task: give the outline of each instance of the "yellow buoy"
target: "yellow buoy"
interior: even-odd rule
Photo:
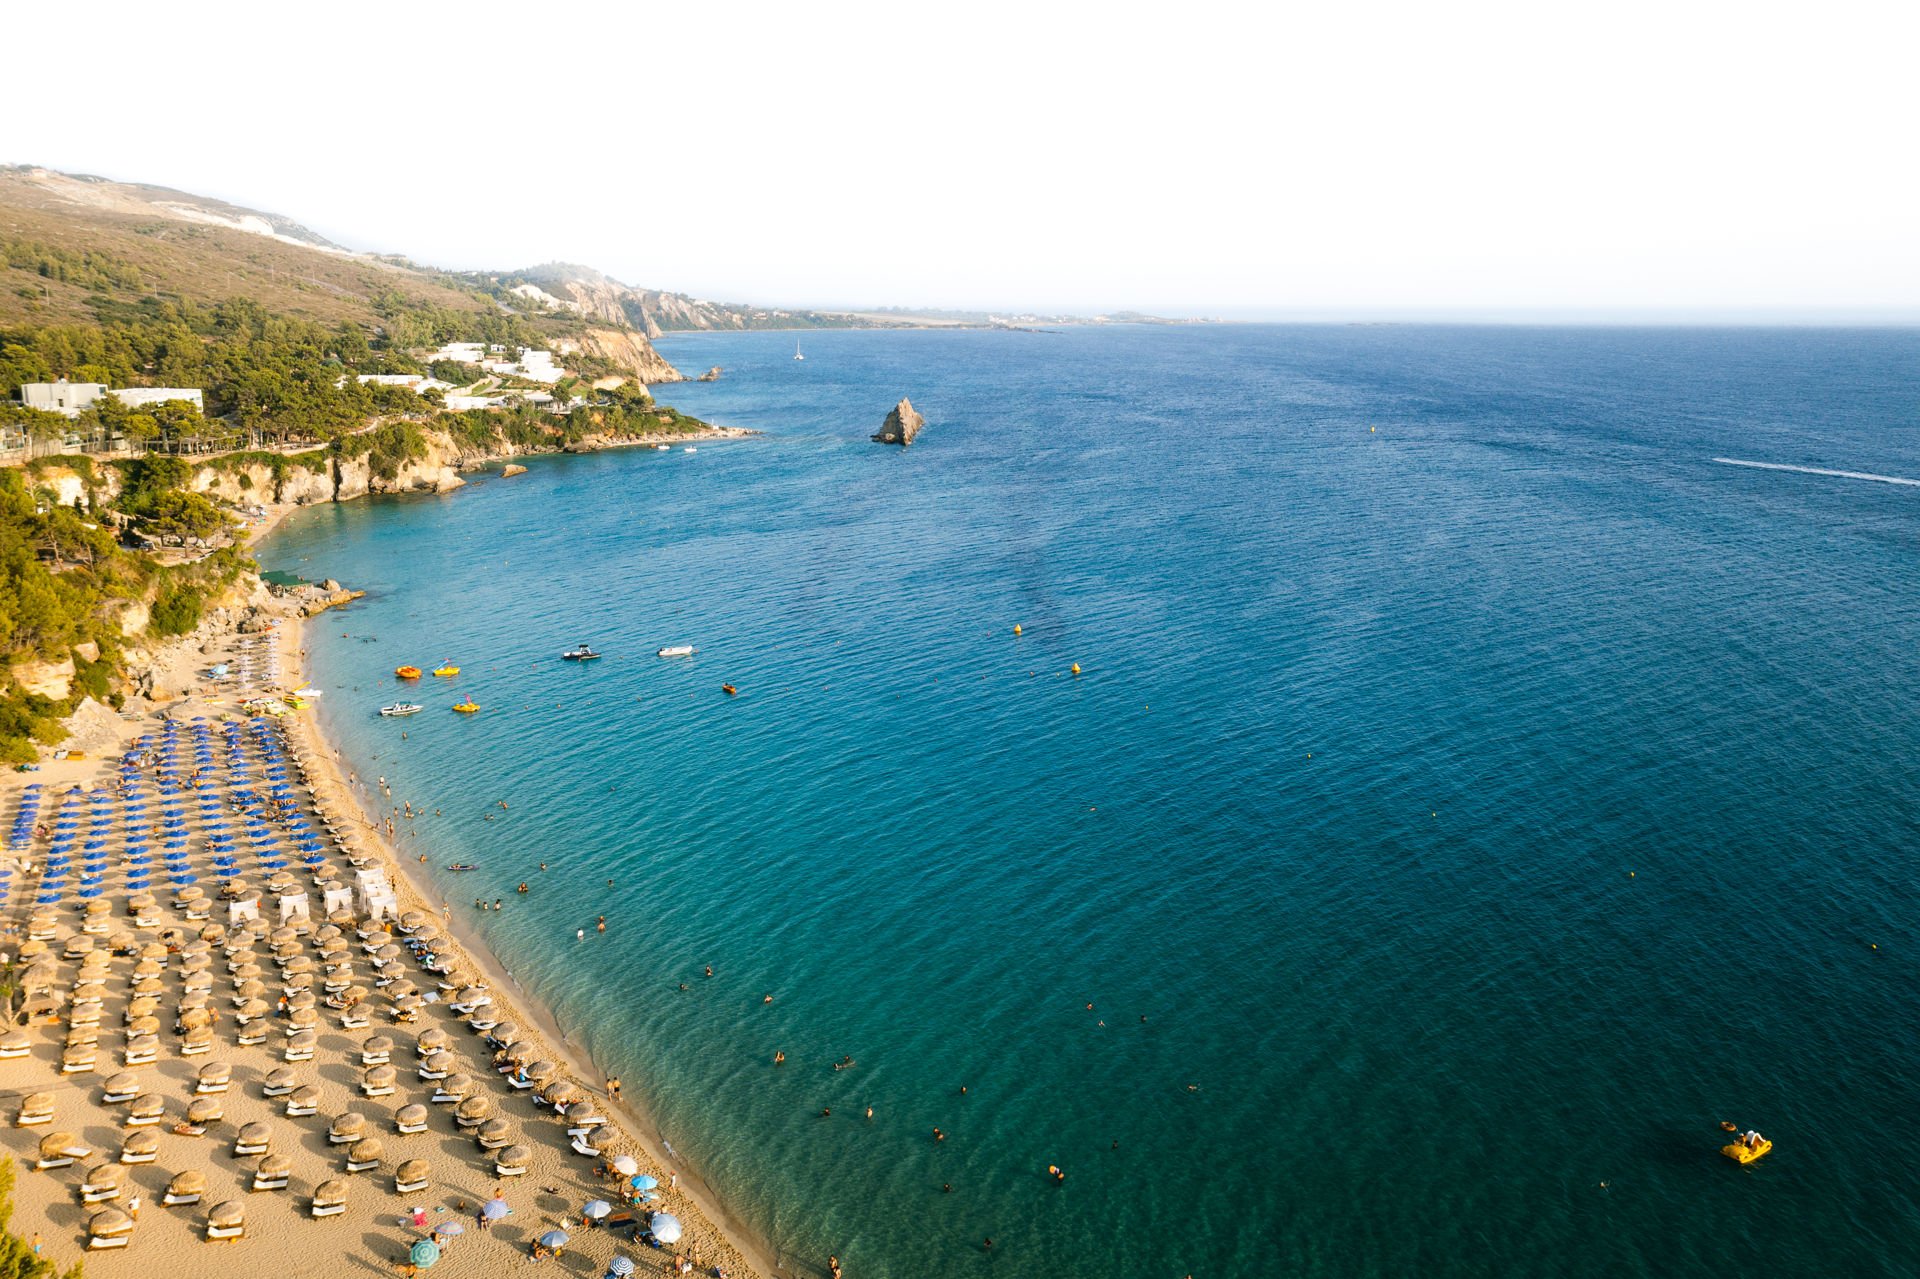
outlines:
[[[1070,669],[1073,675],[1079,675],[1081,672],[1081,666],[1077,663],[1073,663]]]
[[[1369,426],[1370,433],[1376,433],[1377,428]]]
[[[1014,634],[1017,636],[1022,634],[1022,626],[1017,623],[1013,629]]]

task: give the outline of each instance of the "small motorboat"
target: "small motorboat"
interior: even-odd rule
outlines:
[[[379,715],[387,717],[400,717],[412,715],[420,712],[423,708],[420,704],[406,703],[396,703],[380,708]]]
[[[302,697],[317,697],[323,695],[323,690],[310,685],[294,689],[292,695]]]
[[[461,672],[459,666],[448,663],[435,668],[431,673],[437,677],[449,677],[456,676]]]
[[[587,661],[599,659],[604,655],[595,651],[590,645],[582,643],[562,653],[563,660],[576,661]]]
[[[456,703],[452,708],[456,712],[466,714],[476,713],[482,708],[470,698],[460,703]]]
[[[421,677],[422,672],[417,666],[403,665],[395,669],[396,677],[402,679],[417,679]]]
[[[656,451],[671,451],[671,446],[664,443],[657,443],[651,447]]]
[[[688,445],[683,447],[683,452],[689,453],[693,453],[698,451],[696,446]]]
[[[692,655],[697,651],[693,645],[676,645],[660,648],[656,656],[663,658],[683,657]]]
[[[737,688],[733,685],[729,683],[723,685],[722,692],[729,696],[737,695]]]
[[[461,872],[477,869],[477,865],[473,863],[458,862],[447,865],[446,869],[450,871]]]

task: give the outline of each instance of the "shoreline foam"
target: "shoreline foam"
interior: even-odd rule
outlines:
[[[515,1014],[524,1025],[532,1026],[582,1087],[606,1108],[622,1129],[657,1164],[681,1173],[680,1193],[697,1207],[719,1236],[739,1250],[741,1263],[768,1279],[800,1272],[776,1265],[773,1247],[741,1226],[726,1210],[711,1186],[678,1157],[666,1154],[658,1125],[634,1102],[609,1098],[603,1083],[610,1075],[585,1047],[568,1037],[546,1005],[516,980],[497,954],[456,914],[443,910],[448,904],[416,859],[405,859],[369,813],[362,792],[342,775],[343,753],[325,734],[316,718],[290,717],[290,735],[301,741],[310,771],[322,775],[331,793],[325,796],[340,814],[360,827],[360,835],[383,855],[397,873],[397,884],[412,893],[413,907],[439,913],[442,931],[496,990],[510,990]],[[283,670],[301,669],[304,632],[310,618],[281,629]],[[321,777],[309,779],[320,795]]]

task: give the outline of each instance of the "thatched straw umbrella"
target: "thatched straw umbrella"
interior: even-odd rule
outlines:
[[[426,1130],[429,1116],[427,1107],[416,1102],[402,1107],[395,1112],[394,1119],[397,1131],[403,1134],[410,1134]]]
[[[150,1126],[158,1124],[165,1116],[165,1100],[159,1095],[147,1094],[136,1099],[128,1105],[125,1120],[126,1125],[131,1127]]]
[[[533,1157],[531,1151],[523,1145],[514,1145],[506,1148],[498,1153],[495,1158],[496,1173],[501,1176],[515,1176],[524,1174]]]
[[[483,1122],[475,1132],[477,1144],[484,1150],[498,1150],[512,1143],[513,1128],[509,1121],[501,1117],[496,1117]]]
[[[398,1194],[415,1193],[426,1189],[430,1181],[430,1167],[426,1160],[410,1159],[401,1163],[395,1172],[395,1189]]]
[[[114,1104],[132,1100],[144,1093],[144,1086],[138,1075],[128,1070],[111,1075],[105,1082],[101,1099],[104,1104]]]
[[[316,1216],[336,1215],[344,1210],[348,1192],[347,1182],[339,1179],[330,1179],[320,1183],[315,1189],[312,1199],[311,1215]]]
[[[330,1126],[328,1134],[329,1144],[349,1144],[364,1137],[367,1131],[367,1122],[364,1116],[357,1112],[348,1112],[337,1117]]]
[[[267,1155],[258,1161],[251,1186],[251,1190],[260,1191],[284,1189],[290,1179],[291,1161],[284,1155]]]
[[[169,1205],[198,1204],[207,1190],[207,1178],[201,1171],[189,1169],[176,1174],[169,1183],[163,1198],[163,1203]]]
[[[445,1030],[435,1027],[422,1032],[416,1039],[416,1054],[423,1058],[430,1056],[434,1053],[444,1051],[450,1046],[451,1040]]]
[[[456,1123],[463,1128],[475,1128],[492,1116],[492,1102],[484,1095],[475,1095],[462,1100],[455,1109]]]
[[[266,1076],[263,1082],[263,1094],[270,1097],[282,1096],[293,1091],[298,1085],[298,1076],[295,1071],[288,1067],[282,1066],[271,1070]]]
[[[243,1126],[237,1135],[233,1152],[236,1157],[267,1154],[270,1150],[272,1134],[270,1126],[264,1122],[254,1121]]]
[[[439,1082],[436,1086],[435,1100],[448,1104],[456,1103],[475,1093],[478,1084],[473,1077],[464,1073],[456,1073]]]
[[[158,1134],[151,1127],[134,1130],[123,1140],[119,1158],[121,1163],[128,1164],[148,1163],[153,1161],[157,1155],[159,1144]]]
[[[89,1168],[80,1187],[81,1200],[84,1205],[118,1199],[124,1189],[125,1173],[124,1166],[113,1162],[105,1162]]]
[[[210,1210],[207,1217],[206,1238],[211,1241],[236,1239],[244,1236],[244,1206],[237,1201],[225,1201]]]
[[[207,1094],[223,1092],[230,1086],[232,1070],[231,1064],[224,1062],[211,1062],[201,1067],[197,1074],[196,1085],[196,1093]]]
[[[186,1114],[186,1119],[189,1124],[200,1126],[208,1125],[222,1121],[224,1117],[224,1106],[222,1101],[215,1097],[198,1097],[189,1103]]]
[[[349,1148],[346,1159],[345,1170],[350,1173],[370,1170],[378,1167],[384,1155],[383,1143],[376,1137],[366,1137],[354,1142]]]
[[[88,1223],[88,1250],[127,1246],[135,1224],[126,1213],[116,1209],[107,1209],[93,1214]]]
[[[392,1037],[382,1034],[376,1034],[363,1041],[360,1050],[362,1066],[371,1066],[388,1064],[394,1044]]]
[[[63,1131],[57,1131],[45,1135],[38,1144],[40,1167],[63,1166],[92,1153],[91,1149],[85,1146],[74,1133]]]

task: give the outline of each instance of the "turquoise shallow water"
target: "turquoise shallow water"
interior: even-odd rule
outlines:
[[[722,382],[665,391],[683,410],[768,434],[684,451],[549,459],[445,497],[370,501],[301,512],[262,551],[266,566],[340,577],[370,595],[312,632],[323,719],[361,771],[441,816],[416,827],[434,865],[469,857],[480,871],[442,877],[455,908],[503,895],[509,909],[473,918],[510,968],[640,1091],[674,1145],[785,1257],[815,1266],[837,1251],[854,1277],[1150,1276],[1911,1274],[1920,1228],[1902,1126],[1920,1107],[1914,1076],[1916,681],[1920,666],[1920,489],[1715,465],[1715,455],[1920,477],[1915,333],[1258,328],[808,335],[802,364],[784,334],[679,336],[660,345],[682,368],[727,367]],[[379,721],[395,664],[462,663],[411,721]],[[1747,1171],[1717,1156],[1720,1118],[1761,1126],[1779,1149]],[[931,423],[906,453],[865,441],[903,392]],[[556,660],[580,638],[611,654],[584,668]],[[445,710],[463,692],[486,708],[470,721]],[[651,656],[679,641],[701,647],[688,662]]]

